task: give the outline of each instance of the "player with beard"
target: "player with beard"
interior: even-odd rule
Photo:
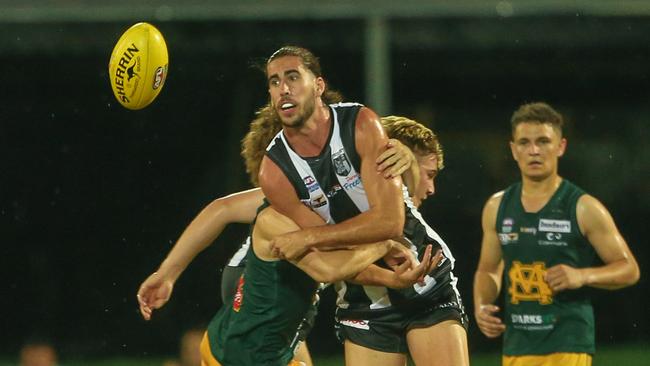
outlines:
[[[162,307],[169,299],[175,282],[182,271],[196,255],[214,240],[228,223],[237,222],[249,222],[254,218],[256,209],[264,197],[259,189],[254,189],[215,200],[202,211],[190,224],[156,273],[152,274],[142,285],[138,295],[142,312],[145,319],[150,319],[153,310]],[[434,179],[438,172],[443,166],[443,151],[434,133],[419,123],[403,117],[389,116],[381,119],[382,124],[388,135],[397,139],[390,142],[397,147],[387,149],[377,160],[377,169],[388,177],[407,168],[403,176],[411,195],[423,200],[433,193]],[[266,106],[258,112],[258,116],[251,125],[251,130],[243,141],[243,155],[253,184],[257,184],[257,171],[264,148],[270,138],[268,132],[278,122],[273,120],[273,115]],[[245,257],[250,247],[244,246],[233,258],[225,269],[222,278],[222,287],[233,288],[232,290],[222,290],[226,307],[232,304],[239,278],[244,270]],[[305,343],[297,348],[295,359],[310,365],[311,361]],[[297,340],[305,340],[313,318],[313,314],[302,321]],[[415,150],[415,155],[408,160],[405,153],[411,154]],[[235,282],[232,286],[229,281]]]
[[[212,243],[229,223],[250,223],[255,216],[256,208],[262,204],[263,196],[262,191],[258,188],[217,199],[204,208],[185,230],[167,257],[156,272],[149,276],[142,284],[138,292],[138,298],[141,313],[146,320],[150,319],[154,310],[163,307],[170,298],[175,282],[196,255]],[[281,127],[269,105],[258,112],[251,131],[242,142],[242,155],[245,159],[252,183],[257,186],[257,174],[265,146]],[[400,174],[407,169],[414,170],[417,166],[410,150],[397,140],[391,140],[387,146],[387,150],[377,160],[377,169],[388,177]],[[247,239],[244,246],[235,254],[224,269],[222,277],[222,300],[224,304],[232,303],[240,277],[243,272],[251,239]],[[297,348],[296,359],[308,365],[312,363],[307,347],[304,341],[314,321],[315,308],[307,314],[301,325],[294,346],[300,344]],[[332,101],[341,100],[339,95],[331,91],[327,97]],[[411,176],[418,176],[415,171]]]
[[[387,139],[376,114],[368,108],[356,103],[341,103],[328,105],[321,100],[327,88],[317,59],[310,51],[299,47],[287,46],[278,50],[268,59],[266,67],[270,101],[282,123],[283,129],[270,144],[260,169],[260,186],[273,207],[296,222],[302,230],[275,237],[272,241],[274,252],[278,257],[292,260],[315,248],[319,250],[396,238],[406,242],[420,257],[431,244],[444,256],[440,264],[426,276],[424,284],[416,284],[400,291],[382,286],[383,280],[391,271],[373,264],[357,278],[337,284],[337,318],[345,344],[346,363],[352,365],[405,365],[407,351],[418,365],[465,365],[469,363],[465,325],[466,317],[456,286],[457,279],[452,272],[454,259],[448,246],[424,221],[405,191],[400,178],[384,179],[376,172],[375,159],[383,152]]]

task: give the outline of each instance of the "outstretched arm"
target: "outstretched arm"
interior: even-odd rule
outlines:
[[[483,208],[482,219],[483,237],[481,247],[481,252],[478,267],[475,273],[473,292],[474,298],[474,312],[477,324],[482,333],[490,338],[495,338],[505,331],[505,327],[500,318],[493,315],[500,310],[495,304],[501,289],[502,274],[504,266],[501,249],[496,230],[496,216],[503,192],[499,192],[491,197]]]
[[[217,199],[212,202],[203,209],[186,228],[172,249],[157,271],[152,274],[141,284],[137,296],[141,313],[145,320],[149,320],[154,309],[160,308],[168,301],[171,296],[174,284],[185,269],[193,259],[219,236],[228,223],[250,223],[254,219],[257,207],[263,203],[263,195],[260,188],[241,192]]]
[[[574,289],[586,286],[612,290],[632,285],[637,282],[640,276],[640,270],[635,258],[615,224],[613,219],[607,209],[594,197],[584,194],[578,201],[576,210],[578,223],[583,234],[589,241],[605,264],[603,266],[583,268],[574,268],[563,264],[554,266],[547,270],[545,279],[554,292],[569,289]]]

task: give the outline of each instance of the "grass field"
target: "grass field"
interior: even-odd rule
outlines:
[[[594,359],[593,366],[646,366],[650,365],[650,345],[631,345],[623,347],[600,347]],[[115,359],[95,360],[63,360],[58,366],[161,366],[163,361],[161,358],[139,359],[113,358]],[[500,365],[500,354],[474,354],[471,358],[471,366],[496,366]],[[318,357],[314,359],[315,366],[339,366],[343,365],[342,355],[336,355],[331,357]],[[17,366],[17,363],[8,358],[2,358],[0,361],[0,366]]]

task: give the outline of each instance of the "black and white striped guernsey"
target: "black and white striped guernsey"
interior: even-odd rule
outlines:
[[[355,103],[340,103],[329,105],[332,123],[328,143],[317,157],[302,158],[291,148],[282,131],[276,135],[267,148],[267,155],[284,173],[295,189],[300,200],[318,214],[329,224],[335,224],[368,210],[369,206],[360,174],[360,158],[355,147],[355,129],[357,116],[362,105]],[[450,283],[456,292],[456,278],[452,272],[454,259],[448,247],[436,232],[428,226],[412,203],[405,186],[403,192],[406,214],[403,234],[420,260],[426,246],[433,243],[434,249],[441,248],[445,257],[440,265],[427,276],[424,285],[417,284],[405,290],[394,290],[379,286],[364,286],[342,282],[336,284],[338,316],[357,315],[390,309],[403,304],[421,301],[427,302],[436,297],[436,290]]]

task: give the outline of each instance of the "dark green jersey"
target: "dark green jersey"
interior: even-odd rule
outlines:
[[[232,304],[225,304],[208,326],[208,333],[211,350],[216,359],[225,366],[287,365],[293,357],[294,341],[298,327],[312,303],[317,286],[316,282],[302,271],[287,261],[278,261],[268,262],[258,258],[252,250],[248,250],[247,263]]]
[[[586,289],[567,290],[554,294],[543,278],[547,269],[558,264],[565,264],[576,268],[591,267],[596,263],[597,255],[591,244],[581,234],[576,217],[576,204],[585,191],[564,179],[557,190],[546,205],[536,213],[525,212],[521,202],[521,183],[516,183],[505,190],[497,213],[496,228],[503,253],[505,266],[504,270],[505,320],[506,328],[503,354],[508,355],[526,355],[562,352],[595,353],[593,310]]]

